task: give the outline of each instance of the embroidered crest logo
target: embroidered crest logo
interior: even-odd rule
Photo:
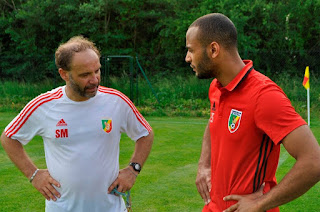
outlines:
[[[112,119],[104,119],[106,120],[102,120],[102,128],[106,133],[110,133],[112,129]]]
[[[231,134],[232,133],[233,133],[239,128],[240,124],[241,117],[242,115],[242,111],[237,111],[239,110],[232,109],[229,116],[228,123],[228,128]]]

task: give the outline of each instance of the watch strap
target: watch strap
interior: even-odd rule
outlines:
[[[140,173],[141,169],[141,165],[138,163],[134,162],[130,162],[129,165],[133,167],[134,170]],[[137,167],[138,165],[138,169]]]

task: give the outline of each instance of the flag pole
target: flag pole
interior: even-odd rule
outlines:
[[[309,80],[310,76],[309,71],[309,66],[306,66],[304,78],[302,84],[305,88],[307,91],[307,105],[308,121],[308,126],[310,126],[310,90],[309,92],[310,88],[310,84]]]
[[[308,90],[310,90],[308,87],[307,92],[307,105],[308,119],[308,126],[310,126],[310,91]]]

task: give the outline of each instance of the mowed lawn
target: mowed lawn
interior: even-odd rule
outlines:
[[[203,132],[207,122],[206,118],[150,117],[147,119],[153,128],[155,133],[155,138],[152,151],[144,167],[131,191],[132,199],[132,209],[137,212],[168,211],[201,211],[203,206],[203,202],[197,192],[195,181],[197,170],[197,164],[200,154]],[[36,191],[28,181],[21,173],[10,161],[1,146],[0,151],[0,211],[28,211],[33,212],[44,211],[44,199],[41,194]],[[296,200],[286,205],[281,207],[281,211],[302,211],[315,212],[320,210],[319,198],[320,190],[320,185],[319,183],[304,195]],[[40,137],[37,137],[24,147],[39,168],[46,168],[45,163],[43,145]],[[121,167],[125,167],[128,163],[134,147],[134,143],[124,134],[121,141],[120,163]],[[277,175],[279,181],[295,162],[282,148],[279,167]],[[0,126],[1,130],[9,123],[16,114],[12,113],[0,113]],[[318,140],[320,140],[320,121],[313,123],[312,129]]]

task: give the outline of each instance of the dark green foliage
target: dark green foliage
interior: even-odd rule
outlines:
[[[37,81],[46,78],[52,79],[58,76],[54,62],[54,53],[59,44],[66,41],[72,36],[81,34],[93,40],[100,49],[103,55],[125,55],[138,56],[143,63],[144,68],[150,73],[159,75],[164,74],[185,72],[189,66],[184,62],[185,52],[185,34],[188,27],[196,18],[211,12],[220,12],[226,14],[235,24],[238,30],[239,38],[239,50],[243,58],[249,58],[255,60],[255,67],[270,76],[283,72],[289,73],[290,76],[301,74],[306,65],[310,65],[311,75],[318,75],[320,64],[319,60],[320,48],[319,38],[320,30],[320,1],[316,0],[299,1],[295,0],[278,1],[264,0],[225,0],[221,1],[203,0],[78,0],[71,1],[65,0],[17,0],[7,1],[0,1],[0,76],[4,79],[13,79],[31,81]]]
[[[154,95],[143,78],[139,79],[138,87],[139,92],[134,94],[133,101],[143,115],[152,116],[176,116],[199,117],[209,117],[210,109],[210,103],[208,97],[208,89],[212,79],[200,80],[195,77],[191,70],[187,74],[182,76],[176,75],[175,77],[167,78],[156,76],[151,81],[153,87],[161,103],[158,103]],[[47,80],[40,83],[21,83],[8,81],[0,82],[0,112],[7,111],[12,111],[17,112],[23,108],[29,101],[40,94],[52,89],[58,85],[63,85],[62,80],[55,82]],[[274,78],[272,78],[284,91],[292,103],[297,112],[305,119],[307,118],[307,101],[306,90],[302,85],[302,81],[301,77],[289,77],[289,74],[283,73]],[[311,106],[311,118],[320,117],[320,84],[315,78],[311,78],[311,88],[310,92]],[[130,97],[130,88],[129,77],[125,72],[118,76],[111,76],[108,82],[109,86],[119,90]]]

